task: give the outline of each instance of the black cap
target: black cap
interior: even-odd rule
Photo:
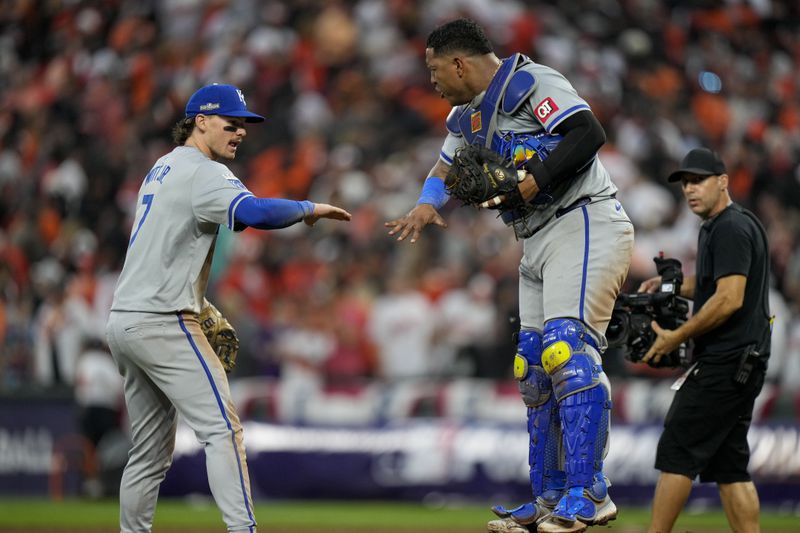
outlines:
[[[692,150],[683,158],[680,168],[669,175],[668,180],[670,182],[680,181],[684,174],[688,174],[704,176],[720,175],[726,173],[726,167],[716,152],[706,148],[697,148]]]

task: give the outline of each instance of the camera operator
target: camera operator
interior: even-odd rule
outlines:
[[[674,330],[665,329],[653,322],[656,339],[641,361],[655,362],[692,338],[694,344],[694,363],[672,387],[677,391],[665,420],[656,455],[655,468],[661,471],[654,495],[650,533],[667,533],[671,530],[690,493],[693,480],[699,475],[701,482],[716,482],[729,525],[734,532],[759,532],[759,498],[747,469],[750,455],[747,438],[755,400],[763,384],[770,347],[770,320],[768,302],[769,257],[765,231],[753,214],[731,201],[725,166],[716,153],[703,147],[690,151],[682,161],[681,168],[669,175],[668,182],[680,181],[690,209],[704,221],[699,232],[696,273],[686,277],[680,295],[694,300],[693,317]],[[654,292],[661,282],[659,277],[642,282],[639,292]]]

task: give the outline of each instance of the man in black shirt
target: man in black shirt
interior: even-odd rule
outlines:
[[[701,482],[716,482],[724,509],[732,531],[759,532],[759,498],[748,472],[749,450],[747,439],[755,399],[762,387],[770,348],[770,320],[768,302],[769,257],[765,231],[754,215],[731,201],[725,167],[716,153],[703,147],[688,152],[679,169],[669,176],[669,182],[680,181],[690,209],[704,220],[699,236],[696,275],[686,277],[680,295],[694,300],[693,316],[676,330],[668,330],[651,323],[657,337],[642,361],[655,363],[690,339],[694,341],[694,364],[673,387],[677,392],[665,420],[656,455],[656,468],[661,471],[654,497],[650,533],[667,533],[671,530],[689,495],[693,479],[699,475]],[[660,285],[660,277],[644,281],[639,291],[654,292]]]

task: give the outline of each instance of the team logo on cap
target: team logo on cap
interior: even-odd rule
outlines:
[[[210,111],[215,110],[220,108],[220,104],[218,103],[212,103],[208,102],[210,103],[203,104],[198,107],[202,111]]]

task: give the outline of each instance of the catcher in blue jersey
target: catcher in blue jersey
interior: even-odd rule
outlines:
[[[424,183],[418,203],[406,216],[385,223],[397,240],[415,242],[426,225],[447,226],[438,211],[452,195],[465,204],[499,210],[501,218],[523,242],[524,252],[520,266],[519,301],[520,326],[513,371],[527,410],[532,501],[511,509],[498,505],[492,509],[499,518],[488,523],[490,533],[578,532],[616,518],[617,510],[608,493],[609,482],[602,470],[607,449],[611,403],[609,380],[603,371],[601,356],[608,344],[604,336],[617,294],[627,274],[633,245],[633,226],[615,196],[617,190],[596,154],[605,141],[604,131],[587,104],[561,74],[518,53],[502,60],[495,55],[481,27],[469,19],[459,19],[441,25],[428,36],[425,60],[436,91],[454,107],[447,119],[447,134],[439,158]]]

